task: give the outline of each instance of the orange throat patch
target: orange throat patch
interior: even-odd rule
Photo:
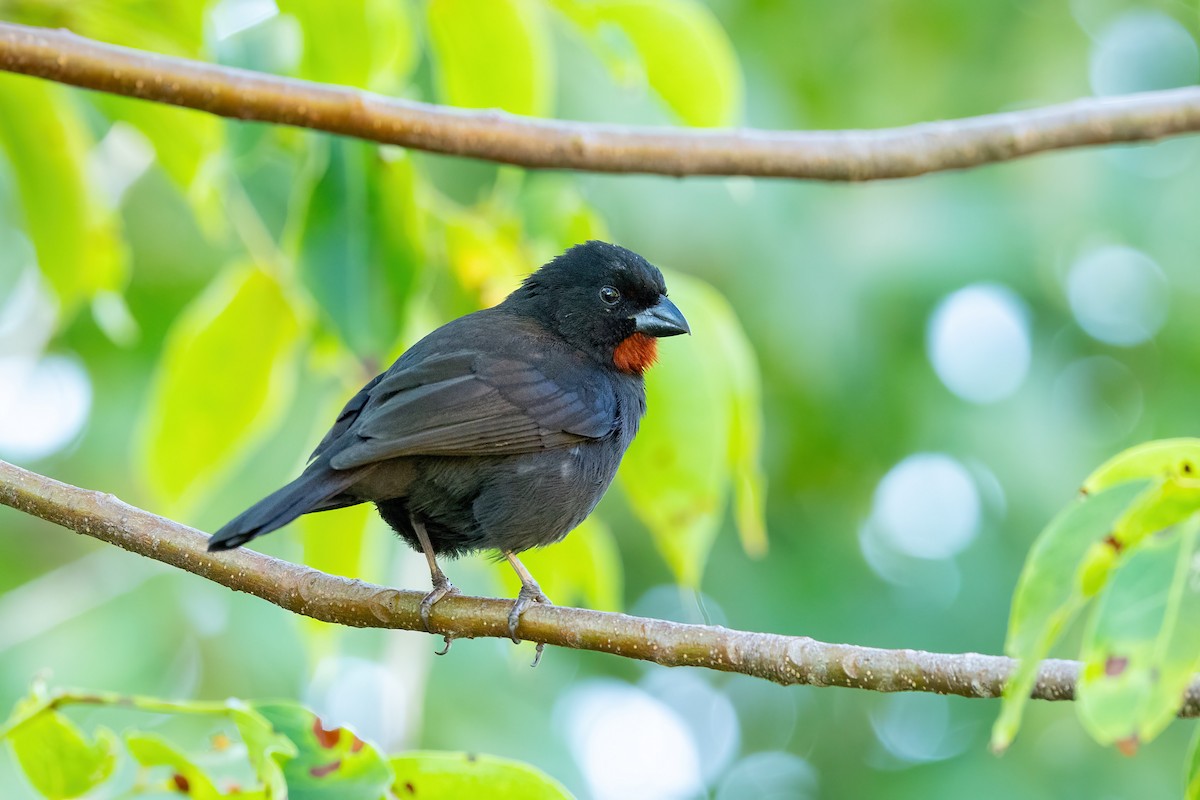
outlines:
[[[622,371],[640,375],[652,366],[657,357],[657,341],[654,337],[641,333],[633,333],[619,344],[614,351],[613,360],[614,365]]]

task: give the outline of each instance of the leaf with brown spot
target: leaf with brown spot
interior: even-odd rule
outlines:
[[[346,728],[328,727],[311,711],[294,702],[255,703],[254,709],[268,720],[276,731],[290,739],[297,747],[298,755],[283,765],[290,800],[379,800],[393,783],[392,771],[384,757],[371,743],[365,741]]]
[[[320,718],[314,716],[312,731],[319,745],[327,749],[335,747],[338,743],[341,737],[342,728],[325,729]]]
[[[1105,661],[1104,672],[1107,677],[1114,677],[1123,673],[1129,664],[1129,659],[1124,657],[1117,657],[1111,656]]]
[[[309,774],[316,778],[322,778],[340,769],[342,763],[340,759],[325,765],[310,767]]]
[[[1133,736],[1137,742],[1150,742],[1174,719],[1189,681],[1200,664],[1200,592],[1192,583],[1192,564],[1200,537],[1200,523],[1192,522],[1171,528],[1166,535],[1145,540],[1117,565],[1095,605],[1084,633],[1082,655],[1083,667],[1076,691],[1077,711],[1086,729],[1100,744],[1119,744]]]
[[[561,784],[532,766],[517,761],[472,753],[417,751],[394,757],[390,761],[396,776],[391,790],[398,796],[419,797],[423,800],[457,800],[461,798],[520,798],[524,800],[571,800],[571,796]]]

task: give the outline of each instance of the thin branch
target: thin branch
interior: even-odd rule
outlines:
[[[807,638],[741,631],[565,607],[534,606],[524,614],[519,632],[525,640],[600,652],[671,666],[693,666],[760,677],[783,685],[837,686],[886,692],[917,691],[973,697],[997,698],[1016,663],[1010,658],[977,654],[945,654],[826,643]],[[81,489],[0,461],[0,503],[263,599],[292,612],[341,625],[423,631],[418,608],[424,592],[397,590],[334,576],[244,549],[214,554],[206,552],[206,534],[129,505],[108,494]],[[454,595],[441,600],[434,608],[432,623],[435,633],[456,638],[507,637],[507,617],[512,601]],[[1073,700],[1079,662],[1049,659],[1042,663],[1032,697],[1047,700]],[[1189,688],[1181,716],[1200,716],[1200,682]]]
[[[1103,144],[1148,141],[1200,130],[1200,88],[1194,87],[1109,98],[1092,98],[1050,107],[871,131],[825,131],[701,130],[590,124],[529,118],[492,111],[471,111],[385,97],[356,89],[313,83],[159,55],[101,43],[65,32],[0,22],[0,69],[97,90],[196,109],[226,117],[310,128],[395,145],[536,168],[675,175],[737,175],[847,181],[899,178],[1005,161],[1045,151]]]

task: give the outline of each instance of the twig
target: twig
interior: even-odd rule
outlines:
[[[519,633],[526,640],[617,655],[669,666],[693,666],[760,677],[784,685],[838,686],[886,692],[918,691],[974,697],[997,697],[1016,663],[1010,658],[977,654],[942,654],[911,650],[891,650],[821,642],[808,638],[748,632],[558,606],[536,605],[524,614]],[[108,494],[81,489],[0,461],[0,503],[209,579],[235,590],[250,593],[292,612],[343,625],[424,631],[418,608],[424,592],[397,590],[334,576],[243,549],[213,555],[205,551],[207,536],[196,530],[129,505]],[[432,617],[434,633],[455,638],[508,637],[507,622],[511,601],[452,595],[436,604]],[[1079,662],[1049,659],[1042,664],[1032,697],[1049,700],[1072,700]],[[1200,682],[1188,690],[1181,716],[1200,716]]]
[[[385,97],[363,91],[290,79],[171,57],[101,43],[65,32],[0,22],[0,69],[96,90],[197,109],[225,117],[304,127],[395,145],[536,168],[674,175],[737,175],[847,181],[891,179],[1000,162],[1046,151],[1094,145],[1155,140],[1200,130],[1200,88],[1194,87],[1109,98],[1091,98],[1049,107],[870,131],[816,131],[706,130],[590,124],[519,117],[495,111],[471,111]]]

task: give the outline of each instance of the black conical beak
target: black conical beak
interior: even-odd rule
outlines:
[[[660,297],[655,305],[633,316],[636,331],[645,334],[656,337],[664,337],[690,333],[690,327],[680,310],[665,295]]]

